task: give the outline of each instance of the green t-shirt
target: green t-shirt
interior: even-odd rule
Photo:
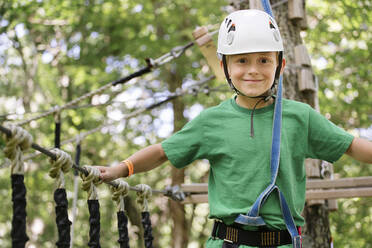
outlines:
[[[198,159],[207,159],[210,163],[208,194],[210,212],[209,217],[219,219],[228,224],[232,224],[238,215],[247,213],[259,195],[270,183],[270,158],[274,104],[255,110],[254,115],[254,137],[250,137],[251,110],[238,106],[234,99],[229,99],[217,106],[204,110],[194,119],[185,125],[181,130],[162,142],[162,146],[170,162],[177,168],[182,168]],[[305,205],[306,179],[304,158],[312,158],[335,162],[345,153],[354,137],[333,124],[306,104],[290,100],[283,99],[282,128],[279,171],[276,183],[283,193],[288,204],[297,226],[301,226],[305,223],[301,213]],[[276,229],[286,229],[280,208],[278,194],[274,191],[259,211],[269,228]]]

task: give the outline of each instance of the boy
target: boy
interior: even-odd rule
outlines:
[[[228,82],[237,94],[233,99],[226,100],[219,105],[206,110],[186,125],[183,129],[160,144],[152,145],[139,151],[117,166],[111,167],[100,167],[101,178],[106,181],[153,169],[168,160],[177,168],[182,168],[197,159],[208,159],[210,163],[208,194],[210,209],[210,218],[216,219],[211,238],[207,242],[206,247],[292,247],[291,243],[295,241],[293,233],[286,230],[288,226],[282,215],[283,201],[287,202],[290,212],[290,219],[298,228],[305,223],[301,215],[305,201],[305,176],[304,159],[310,157],[334,162],[345,153],[363,162],[372,163],[372,143],[352,136],[331,123],[306,104],[288,100],[282,102],[282,123],[280,149],[280,165],[274,182],[272,182],[272,171],[270,167],[273,130],[274,100],[275,81],[284,70],[283,46],[278,27],[274,19],[264,12],[257,10],[242,10],[229,14],[222,23],[219,32],[217,51]],[[276,187],[272,190],[282,191],[282,195],[268,193],[259,208],[259,216],[256,224],[242,225],[241,217],[252,209],[259,196],[272,183]]]

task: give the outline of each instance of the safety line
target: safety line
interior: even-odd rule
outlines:
[[[65,140],[61,142],[61,146],[79,141],[81,141],[88,136],[99,131],[103,128],[114,126],[119,122],[122,122],[123,120],[127,120],[147,111],[159,106],[164,103],[169,101],[176,97],[178,97],[176,92],[172,94],[169,94],[172,99],[165,99],[165,100],[158,103],[154,103],[154,104],[144,108],[140,109],[129,114],[120,120],[113,123],[100,125],[100,126],[85,132],[83,132],[79,134],[72,138]],[[203,80],[187,87],[191,87],[200,86],[211,80],[215,78],[215,76],[211,76]],[[221,86],[210,89],[206,88],[204,93],[208,94],[208,93],[216,91],[220,91],[221,87]],[[24,157],[25,161],[33,158],[41,154],[37,153],[34,153]],[[186,91],[179,96],[181,96],[189,92]],[[7,166],[3,165],[2,168],[6,167]],[[177,93],[180,94],[180,91]]]
[[[194,42],[191,42],[183,46],[179,46],[175,47],[169,52],[154,60],[152,59],[146,59],[147,66],[132,74],[123,78],[113,81],[95,90],[85,94],[69,102],[62,106],[56,106],[52,108],[48,111],[35,117],[16,123],[16,125],[21,126],[27,124],[31,122],[45,117],[75,105],[80,102],[84,100],[93,96],[93,95],[101,93],[110,87],[115,86],[119,84],[123,84],[134,78],[150,72],[155,68],[160,67],[160,66],[169,62],[176,58],[180,57],[186,50],[194,45]]]

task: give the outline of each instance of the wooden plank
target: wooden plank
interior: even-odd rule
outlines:
[[[324,189],[341,188],[345,188],[368,187],[372,187],[372,176],[366,176],[368,177],[345,178],[331,180],[329,179],[324,180],[322,179],[313,179],[307,180],[306,187],[308,189]],[[192,184],[181,184],[181,190],[186,193],[207,193],[208,189],[208,183],[194,183]]]
[[[203,36],[208,33],[208,28],[204,26],[200,27],[197,27],[193,32],[192,34],[195,40],[196,39],[197,39]]]
[[[372,197],[372,187],[361,187],[363,188],[349,189],[340,189],[318,190],[310,190],[306,192],[306,200],[309,201],[319,200],[332,199],[349,198],[368,197]],[[195,194],[187,197],[185,199],[182,203],[184,204],[197,203],[207,203],[208,201],[208,195],[206,194]]]
[[[206,183],[195,183],[191,184],[183,184],[181,185],[181,189],[183,192],[198,193],[206,193],[208,190],[208,184]]]
[[[216,54],[217,50],[211,35],[208,33],[208,29],[205,27],[200,27],[196,29],[195,29],[193,33],[194,39],[195,37],[195,42],[198,46],[201,52],[207,61],[208,64],[212,71],[215,75],[218,81],[223,82],[225,82],[225,76],[220,64],[220,62]]]
[[[341,188],[345,188],[366,187],[372,187],[372,177],[370,176],[368,177],[347,178],[333,179],[335,180],[326,179],[328,180],[316,179],[308,180],[306,186],[307,189],[322,189]]]
[[[206,194],[193,194],[195,195],[191,195],[185,198],[185,200],[180,203],[186,204],[195,203],[208,203],[208,195]]]
[[[340,189],[320,190],[310,190],[306,192],[306,198],[307,200],[326,199],[336,199],[345,198],[366,197],[372,197],[372,187],[362,187],[364,188],[348,189]]]

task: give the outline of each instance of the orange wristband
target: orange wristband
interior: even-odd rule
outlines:
[[[126,177],[131,177],[129,176],[133,175],[134,170],[133,165],[133,163],[129,160],[124,160],[126,161],[122,161],[127,165],[128,171],[128,176]]]

